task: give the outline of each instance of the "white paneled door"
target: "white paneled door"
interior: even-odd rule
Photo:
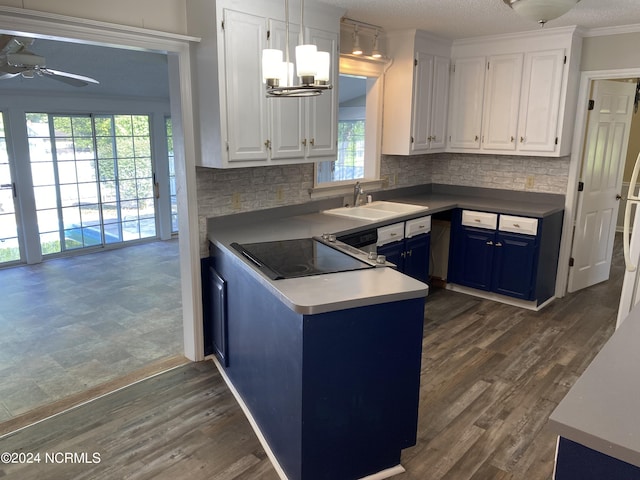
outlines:
[[[570,269],[568,287],[569,292],[573,292],[608,279],[610,270],[617,215],[621,196],[622,178],[627,148],[635,91],[635,83],[604,80],[594,81],[592,98],[595,106],[589,113],[581,178],[583,189],[579,194],[572,255],[573,265]]]

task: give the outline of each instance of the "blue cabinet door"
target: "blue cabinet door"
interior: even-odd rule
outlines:
[[[495,244],[495,257],[493,266],[492,285],[492,291],[502,294],[526,300],[533,300],[535,292],[535,267],[537,255],[537,246],[536,237],[526,235],[502,232],[498,232]]]
[[[416,279],[426,283],[429,281],[430,240],[431,236],[427,233],[410,238],[405,240],[404,273]]]
[[[400,241],[394,242],[381,246],[377,248],[377,253],[380,255],[385,255],[387,261],[394,263],[397,267],[398,271],[403,272],[404,270],[404,241]]]
[[[496,237],[495,231],[477,228],[461,226],[460,231],[460,246],[456,249],[459,258],[455,260],[457,271],[455,276],[457,283],[470,287],[485,290],[490,290],[491,286],[491,276],[495,241]]]

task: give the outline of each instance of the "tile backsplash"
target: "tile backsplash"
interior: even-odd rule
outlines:
[[[389,181],[388,189],[431,183],[562,194],[566,192],[569,168],[569,157],[553,158],[443,153],[408,157],[400,156],[383,156],[381,160],[381,176]],[[206,218],[210,217],[303,203],[310,201],[309,190],[313,185],[314,168],[312,164],[299,164],[222,170],[218,169],[197,168],[198,203],[201,255],[207,256],[206,227]]]

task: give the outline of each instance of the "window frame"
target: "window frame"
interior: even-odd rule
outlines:
[[[312,197],[324,197],[323,192],[331,192],[335,194],[335,190],[345,190],[352,187],[356,181],[366,185],[375,185],[382,182],[380,178],[380,162],[382,138],[382,117],[384,82],[384,74],[388,66],[388,62],[366,58],[363,58],[348,54],[341,54],[339,72],[341,74],[367,77],[367,93],[365,123],[365,157],[364,161],[365,175],[363,180],[347,180],[317,183],[318,171],[318,164],[314,163],[314,186],[312,190]]]

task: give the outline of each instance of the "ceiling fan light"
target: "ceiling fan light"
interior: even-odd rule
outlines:
[[[581,0],[502,0],[508,5],[517,13],[523,17],[537,22],[543,25],[549,21],[559,17],[567,12],[577,4]]]

